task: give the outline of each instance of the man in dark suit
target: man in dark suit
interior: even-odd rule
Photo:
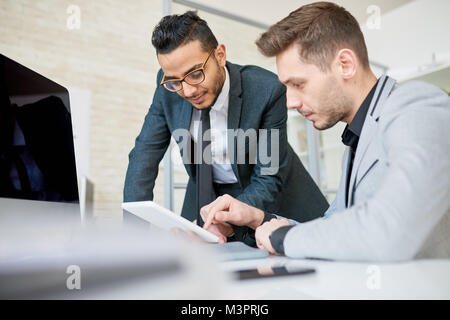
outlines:
[[[181,216],[193,221],[197,218],[197,224],[204,225],[198,210],[221,195],[229,194],[248,204],[263,209],[268,214],[281,211],[284,216],[306,222],[322,215],[329,206],[324,197],[305,169],[287,141],[286,126],[287,118],[285,88],[279,82],[275,74],[255,66],[241,66],[227,62],[225,46],[219,44],[205,21],[199,18],[195,12],[190,11],[182,15],[165,16],[153,31],[152,40],[161,68],[157,77],[157,86],[152,105],[146,117],[142,129],[130,154],[124,189],[124,202],[151,200],[159,163],[169,145],[171,134],[180,146],[184,164],[190,178],[188,184]],[[209,231],[217,234],[222,241],[239,240],[255,246],[254,231],[264,219],[251,226],[240,227],[227,224],[212,225]],[[204,140],[211,141],[210,146]],[[270,156],[270,161],[263,155]]]

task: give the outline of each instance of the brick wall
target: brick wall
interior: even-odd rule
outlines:
[[[141,127],[155,88],[155,79],[157,68],[157,62],[150,40],[151,30],[161,17],[162,9],[161,1],[156,0],[110,1],[88,1],[84,0],[68,1],[55,0],[37,1],[1,0],[0,5],[0,52],[66,87],[76,87],[89,90],[91,94],[90,127],[90,178],[95,185],[94,208],[97,216],[106,217],[120,217],[120,207],[124,178],[128,161],[127,156]],[[72,15],[66,11],[71,4],[80,7],[81,28],[72,30],[67,27],[67,21]],[[162,203],[162,183],[160,178],[155,192],[156,200]]]

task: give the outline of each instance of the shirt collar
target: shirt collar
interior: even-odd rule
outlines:
[[[228,99],[230,88],[230,82],[229,75],[228,71],[226,67],[224,67],[225,71],[225,80],[222,88],[221,91],[214,104],[211,108],[212,109],[216,111],[220,111],[228,101]]]
[[[378,83],[378,79],[373,87],[362,103],[350,124],[346,126],[342,135],[342,141],[345,145],[353,147],[353,149],[356,149],[358,142],[367,114],[369,108],[375,92]]]

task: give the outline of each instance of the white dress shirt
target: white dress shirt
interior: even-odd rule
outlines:
[[[211,145],[213,177],[214,182],[223,184],[228,183],[236,183],[237,179],[232,169],[228,153],[227,136],[227,124],[230,86],[229,73],[225,67],[225,81],[221,91],[214,104],[211,108],[210,115],[211,141]],[[201,110],[194,108],[193,110],[190,128],[190,132],[195,142],[197,142],[197,137],[201,114]]]

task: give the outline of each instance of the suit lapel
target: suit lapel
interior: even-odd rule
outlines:
[[[182,111],[180,114],[181,116],[180,121],[180,125],[177,127],[180,128],[185,129],[189,131],[192,117],[193,106],[188,102],[185,99],[182,106]]]
[[[346,206],[346,199],[348,199],[347,194],[349,189],[348,188],[348,178],[350,163],[350,148],[346,146],[343,158],[343,166],[342,170],[343,170],[341,181],[340,189],[345,190],[345,192],[337,195],[341,198],[337,199],[338,203],[338,208],[343,210]]]
[[[368,110],[358,144],[358,147],[356,152],[351,174],[349,186],[348,190],[349,194],[348,199],[347,206],[351,206],[353,202],[353,190],[355,186],[358,171],[361,165],[362,160],[369,146],[376,135],[376,131],[378,124],[378,119],[386,99],[389,95],[395,84],[395,81],[387,76],[382,76],[378,82],[375,93]],[[375,161],[378,159],[372,159]]]
[[[226,66],[228,70],[230,78],[230,86],[229,101],[227,127],[229,129],[235,130],[239,128],[241,115],[242,105],[242,100],[241,95],[242,91],[241,82],[241,76],[239,70],[231,63],[227,62]],[[228,135],[228,149],[233,148],[234,152],[232,153],[234,158],[230,159],[232,168],[235,175],[240,182],[237,165],[237,153],[235,139],[231,139],[231,135]]]
[[[186,148],[186,150],[180,150],[182,158],[184,156],[183,152],[187,152],[187,159],[191,159],[191,163],[185,163],[186,170],[191,173],[191,176],[195,176],[195,166],[192,162],[193,148],[193,141],[190,132],[190,126],[192,117],[193,107],[190,103],[185,100],[184,99],[180,113],[180,117],[178,123],[177,129],[185,129],[188,134],[189,139],[191,139],[191,148]]]

